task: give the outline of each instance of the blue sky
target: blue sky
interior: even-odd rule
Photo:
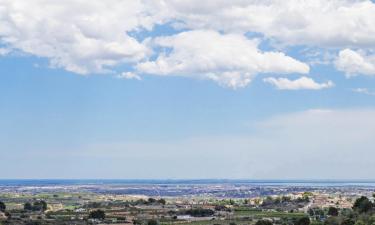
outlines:
[[[158,10],[158,4],[146,7],[141,0],[131,4],[113,0],[107,10],[103,10],[99,1],[82,11],[74,3],[61,3],[61,8],[71,11],[71,20],[64,22],[66,18],[53,10],[45,14],[39,14],[38,10],[21,1],[3,1],[6,10],[0,11],[0,18],[8,18],[1,24],[8,29],[0,29],[1,50],[0,59],[0,149],[2,157],[0,178],[185,178],[314,179],[373,178],[371,172],[375,168],[370,159],[374,157],[372,133],[375,129],[375,88],[374,84],[375,66],[373,30],[363,28],[363,24],[372,24],[375,20],[361,15],[375,15],[375,4],[370,1],[349,2],[345,1],[330,1],[328,11],[319,12],[319,3],[302,5],[307,12],[301,25],[295,22],[303,15],[294,6],[299,1],[287,1],[280,10],[277,1],[270,1],[269,5],[235,2],[230,5],[215,6],[208,2],[201,11],[186,3],[167,2],[169,12]],[[254,7],[261,7],[266,13],[275,10],[275,15],[287,12],[296,17],[293,21],[276,20],[275,24],[264,24],[262,12],[246,21],[246,16],[229,10],[234,7],[249,11]],[[344,22],[334,21],[330,34],[321,35],[316,29],[317,18],[310,16],[318,12],[327,20],[340,16]],[[138,15],[125,9],[132,7],[151,17],[142,22]],[[68,25],[80,27],[81,31],[68,32],[54,33]],[[349,21],[363,21],[353,25],[346,34],[340,29]],[[94,30],[102,25],[111,35]],[[216,18],[221,13],[226,16],[221,25]],[[239,18],[244,26],[231,25]],[[118,36],[117,31],[127,32],[126,37]],[[89,40],[74,39],[79,35],[85,36]],[[337,5],[350,12],[336,10]],[[136,17],[139,21],[133,23],[121,21],[130,21]],[[112,7],[124,9],[114,13]],[[99,23],[94,22],[96,17],[103,18]],[[369,165],[365,171],[359,165]],[[276,25],[285,29],[275,30]],[[34,0],[36,5],[43,1]]]

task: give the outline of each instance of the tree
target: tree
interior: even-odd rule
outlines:
[[[102,210],[98,209],[98,210],[91,211],[89,214],[89,218],[96,219],[101,219],[101,220],[105,219],[105,212]]]
[[[339,213],[337,208],[333,207],[329,207],[328,211],[328,215],[333,216],[338,216]]]
[[[262,205],[262,206],[266,206],[271,205],[274,203],[274,199],[270,196],[268,196],[263,200]]]
[[[157,200],[153,198],[148,198],[148,203],[150,203],[151,204],[156,202]]]
[[[358,211],[360,213],[365,213],[371,210],[374,206],[373,204],[367,197],[363,196],[357,199],[356,200],[353,206],[353,210]]]
[[[186,211],[186,215],[187,214],[194,217],[203,217],[212,216],[214,213],[214,211],[210,209],[197,208],[195,209],[191,209]]]
[[[167,204],[166,203],[165,199],[162,198],[158,200],[158,204],[159,203],[163,205]]]
[[[267,220],[258,220],[255,225],[273,225],[273,223],[271,221]]]
[[[147,225],[158,225],[158,221],[157,221],[153,219],[147,221]]]
[[[327,218],[324,222],[324,225],[340,225],[338,217],[331,217]]]
[[[33,203],[33,207],[32,207],[33,209],[31,210],[36,211],[43,211],[47,210],[47,203],[45,201],[41,200],[42,201],[37,201]]]
[[[6,210],[6,206],[4,202],[0,201],[0,211],[4,212]]]
[[[9,212],[5,212],[5,217],[6,215],[7,219],[11,219],[12,217],[10,213]]]
[[[29,211],[33,210],[32,204],[30,202],[26,202],[24,205],[24,210],[31,210]]]
[[[282,196],[281,201],[284,202],[290,202],[291,201],[291,197],[287,196]]]
[[[310,219],[307,217],[303,217],[299,219],[295,222],[295,225],[310,225]]]
[[[366,223],[364,222],[365,221],[359,220],[355,222],[355,225],[366,225]]]
[[[340,225],[354,225],[355,223],[353,220],[349,219],[344,219],[341,223]]]

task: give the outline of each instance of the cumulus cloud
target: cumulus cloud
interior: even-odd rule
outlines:
[[[256,1],[258,0],[210,1],[203,2],[196,0],[188,1],[170,0],[166,0],[167,4],[171,9],[180,23],[179,26],[184,26],[193,29],[213,29],[228,32],[257,32],[263,34],[267,37],[276,39],[288,45],[303,44],[330,47],[341,47],[350,46],[365,47],[363,46],[372,47],[375,43],[375,3],[369,0],[360,0],[356,1],[346,0],[316,0],[312,1],[286,0],[282,1],[278,0]]]
[[[337,69],[346,73],[347,77],[350,77],[355,76],[361,74],[365,75],[374,76],[375,74],[375,55],[369,55],[359,51],[354,51],[350,49],[345,49],[341,51],[340,51],[337,59],[335,63],[335,65]]]
[[[317,90],[334,87],[334,83],[332,81],[328,81],[323,83],[318,83],[316,82],[311,78],[303,76],[304,77],[297,78],[299,79],[292,80],[285,78],[276,78],[272,77],[264,78],[263,81],[267,83],[271,84],[277,88],[277,89],[284,90],[299,90],[304,89],[313,90]]]
[[[59,1],[37,0],[24,1],[14,0],[0,0],[0,38],[3,43],[15,49],[35,56],[49,58],[51,66],[60,68],[80,74],[109,72],[110,67],[123,63],[137,61],[146,57],[149,51],[144,45],[128,34],[128,32],[143,28],[150,29],[155,22],[159,20],[157,15],[152,14],[152,10],[138,0],[124,1],[119,0],[99,1],[87,1],[83,0],[71,1]]]
[[[249,40],[245,36],[238,34],[221,34],[215,31],[207,30],[197,30],[184,32],[171,36],[157,38],[152,42],[159,47],[164,48],[163,53],[159,55],[155,60],[140,63],[137,67],[139,71],[151,74],[157,74],[167,76],[171,75],[178,76],[189,76],[213,80],[222,85],[233,88],[244,87],[251,81],[256,74],[261,73],[309,73],[309,66],[280,52],[263,52],[258,49],[258,40]]]
[[[246,86],[257,73],[307,73],[308,66],[277,51],[263,52],[259,50],[258,43],[266,40],[284,46],[306,45],[322,49],[346,49],[340,52],[340,58],[336,64],[337,68],[350,75],[359,73],[370,75],[374,74],[375,69],[373,56],[359,53],[345,48],[364,49],[374,48],[375,44],[375,3],[369,0],[318,0],[310,1],[288,0],[265,0],[202,1],[158,0],[154,1],[140,0],[110,0],[106,1],[94,0],[90,1],[82,0],[53,1],[45,0],[0,0],[0,44],[13,50],[39,57],[47,58],[51,67],[64,69],[78,74],[107,73],[118,74],[117,68],[124,64],[135,70],[149,74],[187,76],[200,79],[210,79],[224,86],[235,88]],[[168,33],[169,37],[164,34],[153,31],[155,25],[173,26],[174,30]],[[312,59],[312,63],[332,63],[329,54]],[[246,39],[247,33],[258,34],[258,41]],[[0,54],[5,55],[10,52],[3,49]],[[162,36],[155,39],[155,35]],[[192,43],[185,43],[187,39]]]

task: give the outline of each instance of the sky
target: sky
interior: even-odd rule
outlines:
[[[375,113],[375,2],[368,0],[232,0],[185,1],[179,0],[69,0],[63,1],[41,0],[0,0],[0,178],[9,179],[85,178],[132,179],[193,179],[216,178],[243,179],[374,179]]]

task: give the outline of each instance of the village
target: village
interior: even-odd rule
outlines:
[[[0,201],[5,205],[5,209],[0,212],[0,224],[101,224],[136,224],[153,225],[162,224],[166,225],[181,224],[201,225],[234,224],[253,224],[261,220],[266,220],[276,224],[294,224],[299,218],[308,217],[312,221],[322,222],[329,216],[328,211],[333,208],[339,210],[349,210],[353,207],[353,203],[360,194],[355,192],[349,193],[325,193],[328,191],[317,191],[313,192],[299,192],[282,195],[272,195],[248,198],[223,198],[199,196],[153,197],[142,195],[134,195],[83,193],[40,193],[36,194],[18,193],[8,193],[0,195]],[[321,211],[318,217],[315,212],[317,208]]]

